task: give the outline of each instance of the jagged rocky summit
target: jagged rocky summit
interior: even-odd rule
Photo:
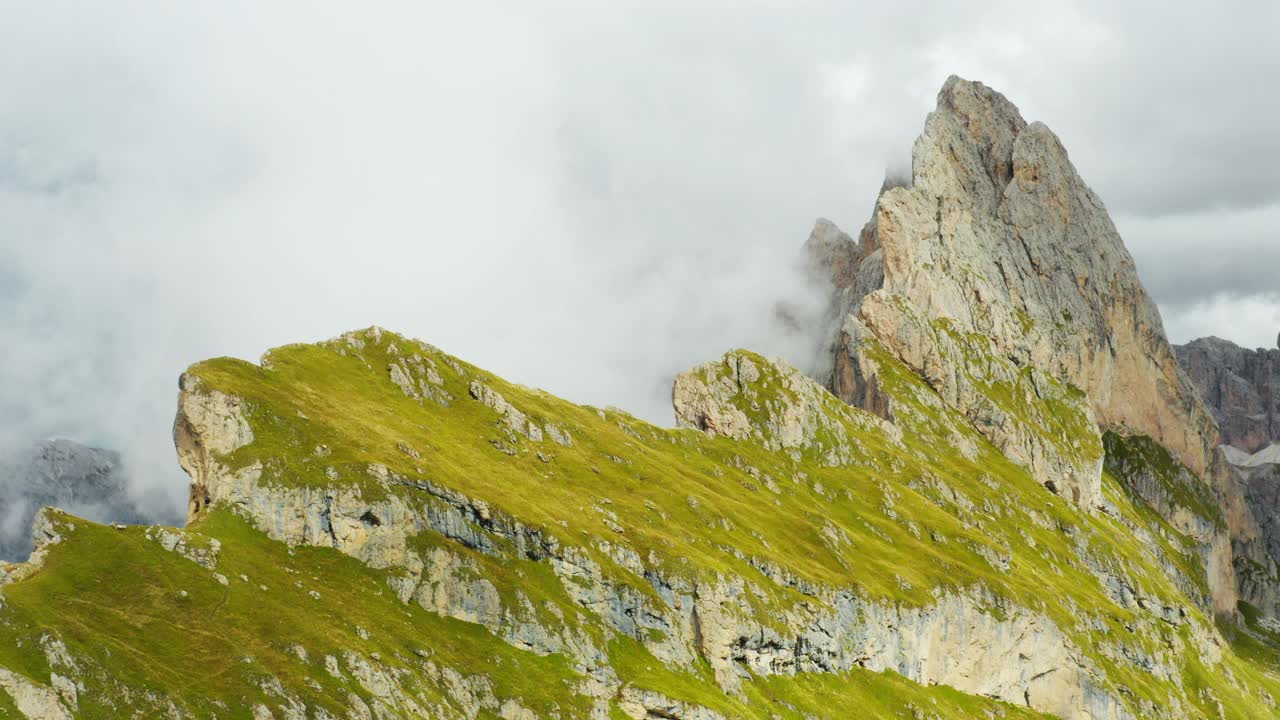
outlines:
[[[1276,348],[1247,349],[1217,337],[1205,337],[1175,348],[1179,360],[1195,384],[1221,429],[1224,443],[1251,455],[1280,442],[1280,336]]]
[[[1150,438],[1190,471],[1174,487],[1146,497],[1201,543],[1217,611],[1234,612],[1237,585],[1232,575],[1228,533],[1209,518],[1178,513],[1172,493],[1212,494],[1218,429],[1168,344],[1157,309],[1139,281],[1134,263],[1100,200],[1079,177],[1059,139],[1041,122],[1027,123],[1010,101],[987,86],[953,77],[946,82],[914,148],[910,183],[885,183],[872,216],[855,241],[826,220],[817,223],[806,246],[810,267],[827,270],[831,289],[829,362],[817,371],[835,394],[850,403],[893,417],[892,403],[881,395],[874,349],[882,346],[926,380],[948,404],[967,416],[993,444],[1050,488],[1089,510],[1102,503],[1103,432]]]
[[[808,245],[811,267],[833,284],[826,368],[814,376],[741,349],[679,375],[672,390],[678,429],[659,428],[618,410],[582,406],[506,381],[427,344],[376,327],[270,351],[256,364],[223,357],[194,364],[182,377],[174,433],[179,462],[192,479],[186,528],[104,526],[52,509],[36,515],[32,558],[0,572],[0,716],[50,719],[144,717],[286,720],[492,719],[836,720],[840,718],[1264,718],[1280,713],[1280,623],[1255,604],[1236,605],[1231,549],[1240,508],[1218,476],[1217,427],[1176,362],[1114,229],[1047,129],[1023,123],[1009,102],[983,85],[949,79],[916,147],[912,182],[888,184],[858,242],[822,222]]]
[[[1100,200],[1079,177],[1059,139],[1042,122],[1027,123],[1005,97],[981,84],[950,77],[913,148],[912,184],[886,187],[856,242],[819,220],[810,245],[838,258],[832,264],[838,322],[831,386],[843,398],[855,400],[867,392],[856,357],[859,333],[870,332],[896,346],[947,397],[968,406],[973,383],[937,368],[946,352],[973,349],[1010,363],[1000,370],[1064,379],[1086,393],[1100,426],[1150,436],[1174,452],[1194,472],[1205,473],[1218,435],[1165,337],[1157,309],[1141,285],[1132,260]],[[997,372],[979,382],[1011,381]],[[1091,487],[1081,487],[1082,500],[1094,499]],[[963,367],[962,358],[951,356],[949,365]],[[959,336],[954,344],[940,335]]]
[[[86,446],[67,439],[58,438],[39,443],[0,464],[0,560],[16,561],[25,559],[32,549],[31,532],[33,518],[39,508],[52,505],[101,522],[139,523],[147,521],[129,492],[121,468],[121,457],[113,451]]]
[[[1268,616],[1280,615],[1280,337],[1276,349],[1246,349],[1217,337],[1206,337],[1175,348],[1177,354],[1222,429],[1221,464],[1231,481],[1230,492],[1242,498],[1238,512],[1244,531],[1235,534],[1235,567],[1239,582],[1241,599]]]

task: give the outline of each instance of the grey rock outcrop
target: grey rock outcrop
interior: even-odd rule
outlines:
[[[1280,449],[1280,445],[1273,445],[1253,456],[1230,452],[1235,448],[1225,447],[1223,455],[1230,464],[1231,477],[1243,499],[1251,532],[1234,537],[1235,569],[1239,584],[1241,599],[1255,606],[1271,617],[1280,617],[1280,454],[1271,449]]]
[[[0,667],[0,686],[10,697],[20,713],[30,720],[70,720],[74,717],[68,710],[66,701],[52,688],[39,685],[20,675]]]
[[[894,336],[893,345],[909,345],[924,328],[895,309],[905,308],[928,321],[946,318],[963,332],[988,337],[997,353],[1020,368],[1037,368],[1086,392],[1102,427],[1154,437],[1201,476],[1209,466],[1217,435],[1213,422],[1173,355],[1156,308],[1139,281],[1133,262],[1099,198],[1079,177],[1059,139],[1042,123],[1027,123],[1009,100],[986,86],[952,76],[946,83],[913,149],[912,185],[886,188],[878,198],[873,217],[860,234],[856,245],[820,222],[806,247],[811,256],[839,258],[830,266],[836,318],[855,317],[882,342]],[[831,383],[840,396],[858,401],[856,340],[843,327],[833,333]],[[864,307],[877,304],[886,322],[867,322]],[[950,378],[938,378],[938,386],[952,386]]]
[[[1272,349],[1248,349],[1216,337],[1204,337],[1175,348],[1178,360],[1196,386],[1220,427],[1223,442],[1249,453],[1256,453],[1270,444],[1280,442],[1280,346]]]
[[[142,523],[149,521],[129,494],[119,455],[113,451],[85,446],[67,439],[55,439],[38,444],[25,453],[0,464],[0,540],[0,559],[14,561],[24,560],[32,549],[31,536],[32,520],[39,508],[46,506],[58,507],[88,519],[104,522]]]
[[[804,247],[811,269],[829,280],[833,300],[827,318],[830,362],[819,367],[819,375],[839,398],[891,418],[893,410],[877,378],[875,353],[887,351],[927,381],[948,404],[965,414],[994,445],[1051,489],[1092,510],[1101,503],[1102,430],[1148,436],[1173,453],[1202,483],[1226,483],[1211,472],[1219,434],[1213,418],[1175,357],[1155,305],[1138,279],[1135,266],[1101,200],[1081,179],[1058,138],[1042,122],[1027,123],[1010,100],[986,86],[951,76],[913,147],[911,182],[885,183],[870,221],[854,239],[820,220]],[[1215,586],[1214,603],[1219,612],[1235,610],[1235,582],[1229,577]]]
[[[1222,497],[1232,531],[1233,556],[1240,597],[1271,617],[1280,617],[1280,519],[1280,349],[1248,349],[1216,337],[1205,337],[1174,348],[1178,358],[1221,428],[1223,445],[1218,449],[1216,472],[1225,488]]]
[[[804,449],[818,450],[827,465],[837,466],[845,463],[850,455],[850,447],[841,421],[864,427],[871,423],[891,436],[901,437],[901,429],[878,418],[850,412],[807,376],[784,362],[771,362],[745,351],[732,351],[718,361],[701,365],[678,375],[674,382],[672,396],[677,425],[741,440],[753,439],[771,450],[794,454]]]

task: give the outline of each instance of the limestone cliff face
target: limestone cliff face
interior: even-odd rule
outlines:
[[[946,82],[913,150],[913,185],[884,190],[856,246],[820,223],[808,248],[843,258],[832,274],[839,327],[833,334],[832,386],[843,398],[864,404],[869,394],[858,379],[857,338],[843,324],[848,317],[891,346],[908,349],[918,364],[938,356],[927,344],[927,329],[915,317],[930,321],[945,319],[961,331],[986,338],[997,353],[1018,368],[1032,368],[1084,390],[1101,427],[1155,438],[1201,476],[1209,466],[1217,435],[1213,421],[1175,359],[1156,308],[1139,281],[1133,263],[1100,199],[1079,177],[1059,139],[1042,123],[1028,123],[1004,96],[979,83],[952,77]],[[929,375],[942,394],[965,404],[966,393],[952,377]]]
[[[1214,608],[1212,601],[1225,602],[1233,597],[1231,590],[1236,584],[1231,527],[1241,528],[1252,527],[1247,518],[1236,518],[1234,523],[1228,525],[1228,513],[1221,505],[1218,495],[1165,449],[1146,436],[1124,436],[1108,432],[1106,436],[1106,469],[1190,541],[1194,541],[1210,590],[1217,589],[1216,597],[1197,598],[1205,609],[1229,613],[1233,608],[1222,605]],[[1200,593],[1184,586],[1184,592],[1194,597]],[[1243,492],[1237,492],[1234,496],[1243,497]]]
[[[1276,521],[1280,505],[1280,444],[1273,444],[1254,454],[1250,455],[1230,445],[1219,445],[1211,472],[1227,522],[1231,544],[1231,559],[1239,598],[1271,618],[1280,618],[1280,526]]]
[[[1223,458],[1236,461],[1229,464],[1230,477],[1243,501],[1244,522],[1240,523],[1247,531],[1234,535],[1233,546],[1240,597],[1271,617],[1280,617],[1280,457],[1232,455],[1229,447]]]
[[[719,361],[702,365],[678,375],[673,385],[673,403],[677,425],[741,440],[753,440],[774,451],[784,451],[794,455],[802,449],[817,450],[827,464],[834,466],[849,462],[851,450],[841,430],[842,422],[867,428],[871,427],[893,438],[902,438],[901,429],[879,418],[851,412],[828,400],[829,395],[811,379],[789,365],[770,363],[767,369],[780,380],[779,387],[767,389],[759,365],[747,353],[729,353]]]
[[[198,378],[185,374],[180,378],[178,406],[173,428],[174,440],[180,466],[192,478],[188,515],[190,520],[217,498],[222,483],[232,474],[221,462],[222,457],[252,442],[255,437],[243,413],[240,400],[217,391],[204,389]]]
[[[1217,337],[1205,337],[1175,348],[1178,360],[1193,382],[1221,428],[1223,442],[1249,453],[1255,453],[1274,443],[1280,442],[1280,337],[1276,349],[1247,349]]]

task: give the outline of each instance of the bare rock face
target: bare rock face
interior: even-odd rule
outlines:
[[[119,455],[113,451],[85,446],[67,439],[56,439],[38,444],[25,453],[0,465],[0,482],[5,490],[0,495],[0,560],[23,561],[32,550],[31,533],[33,518],[42,506],[55,506],[90,519],[106,522],[140,523],[148,521],[128,493]]]
[[[1221,428],[1223,442],[1249,453],[1255,453],[1274,443],[1280,442],[1280,337],[1276,349],[1247,349],[1217,337],[1205,337],[1175,348],[1178,360],[1193,382]]]
[[[1230,491],[1223,494],[1224,505],[1232,530],[1233,563],[1241,599],[1273,618],[1280,618],[1280,442],[1251,454],[1230,445],[1221,445],[1218,450],[1216,469]]]
[[[960,410],[1003,454],[1028,469],[1042,484],[1087,509],[1098,507],[1102,500],[1100,479],[1104,451],[1093,412],[1084,394],[1035,367],[1021,367],[1001,354],[990,338],[960,329],[950,318],[928,319],[917,307],[879,290],[866,297],[856,318],[850,317],[842,330],[843,347],[861,350],[872,337],[925,379],[951,406]],[[869,386],[874,381],[874,370],[859,369],[851,386],[845,369],[852,366],[853,352],[837,359],[836,390],[848,401],[848,389],[854,388],[853,397],[869,398],[871,407],[892,409],[891,403]]]
[[[824,218],[819,218],[805,244],[803,257],[806,262],[806,271],[813,275],[829,278],[835,287],[842,288],[853,286],[857,281],[857,274],[867,253],[867,247],[865,243],[854,240],[831,221]]]
[[[180,378],[178,410],[172,429],[180,466],[192,478],[187,519],[192,520],[217,498],[218,481],[234,474],[221,464],[220,458],[252,442],[254,435],[244,415],[241,401],[214,390],[206,390],[198,378],[185,374]]]
[[[1019,371],[1026,369],[1070,383],[1085,392],[1101,427],[1155,438],[1201,476],[1209,466],[1217,435],[1213,421],[1175,359],[1156,308],[1139,281],[1133,262],[1099,198],[1081,180],[1058,138],[1042,123],[1028,123],[1004,96],[979,83],[952,77],[946,82],[913,150],[912,185],[884,189],[855,249],[827,240],[834,232],[818,227],[807,248],[845,258],[860,257],[856,271],[832,262],[833,316],[854,319],[886,347],[911,349],[903,358],[961,410],[972,415],[964,379],[932,372],[926,365],[939,362],[938,353],[922,346],[939,320],[948,323],[962,350],[971,345],[965,338],[980,338]],[[830,385],[844,399],[863,405],[873,394],[859,375],[858,340],[842,322],[833,334]],[[1093,497],[1093,487],[1082,486],[1081,497]],[[989,427],[1008,428],[1002,420]]]
[[[18,710],[24,717],[42,720],[71,720],[73,715],[68,712],[58,693],[47,687],[38,685],[27,678],[0,667],[0,686],[9,696]],[[68,699],[75,699],[72,693]]]
[[[1280,349],[1247,349],[1217,337],[1206,337],[1175,348],[1179,360],[1222,429],[1222,445],[1219,449],[1215,470],[1232,534],[1233,557],[1240,598],[1272,617],[1280,617]]]

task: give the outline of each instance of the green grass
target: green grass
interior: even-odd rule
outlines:
[[[221,461],[234,468],[262,465],[261,484],[274,488],[356,486],[370,503],[394,493],[416,508],[438,501],[419,489],[380,480],[368,467],[381,464],[397,475],[457,491],[589,558],[611,583],[630,587],[655,609],[662,606],[652,578],[687,585],[743,577],[756,621],[782,632],[787,609],[823,601],[796,588],[848,590],[869,601],[927,607],[942,593],[989,593],[997,620],[1018,607],[1042,615],[1062,630],[1099,674],[1097,683],[1141,710],[1166,701],[1175,689],[1140,666],[1114,657],[1117,645],[1168,658],[1198,688],[1181,701],[1209,717],[1213,696],[1225,704],[1228,717],[1255,717],[1262,688],[1280,698],[1277,674],[1245,645],[1226,648],[1224,666],[1206,666],[1191,652],[1193,627],[1215,634],[1214,621],[1196,609],[1165,568],[1175,567],[1194,588],[1205,589],[1193,544],[1108,475],[1103,488],[1119,515],[1089,514],[1050,492],[992,446],[924,382],[881,348],[869,348],[903,437],[884,429],[879,419],[824,395],[821,402],[831,423],[808,448],[771,452],[761,440],[742,441],[656,427],[622,412],[577,405],[503,380],[418,342],[385,332],[364,331],[344,340],[274,349],[263,366],[225,358],[197,364],[188,371],[205,386],[243,399],[255,440]],[[120,531],[80,521],[36,576],[5,588],[0,618],[0,664],[47,684],[50,669],[37,640],[55,634],[85,663],[89,689],[80,700],[83,717],[116,717],[104,702],[130,687],[133,706],[148,711],[146,691],[169,696],[196,716],[247,717],[254,703],[279,704],[262,690],[263,678],[275,677],[302,701],[343,716],[347,693],[374,700],[357,682],[329,677],[321,658],[349,649],[398,671],[426,703],[450,703],[437,668],[488,679],[498,697],[515,698],[545,717],[583,717],[589,700],[576,690],[582,679],[564,654],[539,655],[508,644],[481,626],[441,616],[395,598],[387,582],[402,570],[374,570],[329,548],[285,547],[217,505],[187,531],[223,543],[218,571],[232,580],[229,589],[214,582],[211,572],[160,548],[138,528]],[[524,619],[560,634],[576,633],[604,651],[620,680],[736,717],[840,717],[839,707],[867,707],[886,717],[1026,716],[1017,709],[939,687],[920,687],[895,674],[855,670],[842,674],[748,679],[737,694],[718,687],[702,659],[687,667],[662,665],[645,649],[665,641],[653,627],[632,639],[615,634],[542,560],[521,555],[495,536],[495,552],[481,553],[426,529],[410,541],[416,554],[445,551],[462,562],[458,583],[487,578],[508,608]],[[1010,391],[1007,404],[1079,459],[1097,458],[1073,389],[1063,385],[1046,398]],[[570,433],[572,446],[510,434],[496,412],[469,397],[473,380],[489,386],[542,428],[552,424]],[[755,354],[736,350],[762,372],[743,410],[758,423],[794,397],[779,369]],[[1115,603],[1092,566],[1106,568],[1152,602],[1189,608],[1186,625],[1169,627],[1141,608]],[[391,380],[389,368],[416,354],[441,378],[428,398],[407,397]],[[610,547],[624,549],[643,560],[647,577],[611,560]],[[828,450],[847,447],[850,461],[832,467]],[[771,568],[791,581],[780,585],[757,567]],[[1250,681],[1244,687],[1228,679],[1222,668]],[[307,648],[309,663],[295,657],[294,645]],[[1139,540],[1132,528],[1143,528],[1156,542]]]
[[[1144,478],[1153,481],[1167,502],[1177,507],[1184,507],[1220,529],[1225,528],[1225,518],[1211,488],[1199,480],[1193,472],[1153,439],[1142,435],[1126,436],[1110,431],[1104,434],[1107,470],[1117,477],[1125,480],[1127,485],[1136,492],[1136,484]]]
[[[1047,717],[1030,709],[959,692],[945,686],[923,687],[892,671],[878,672],[857,668],[845,673],[812,673],[789,677],[756,678],[746,682],[740,694],[730,696],[717,687],[710,669],[704,664],[688,670],[673,669],[659,662],[639,644],[621,637],[610,645],[610,659],[627,685],[657,691],[671,699],[708,708],[730,718],[769,720],[844,720],[855,707],[859,718],[916,718],[918,712],[941,718],[1038,718]]]
[[[115,718],[114,684],[184,700],[183,707],[201,716],[218,711],[219,703],[241,710],[230,717],[249,717],[253,703],[277,704],[258,686],[263,677],[275,676],[306,704],[342,715],[349,691],[372,703],[374,697],[356,682],[335,680],[323,669],[323,656],[352,651],[366,658],[377,652],[387,666],[416,672],[423,694],[446,703],[440,687],[431,687],[416,650],[427,652],[430,660],[469,676],[487,676],[500,696],[520,698],[539,713],[568,712],[574,717],[586,712],[586,700],[571,689],[577,677],[561,656],[540,656],[518,650],[475,625],[445,618],[399,601],[386,586],[387,572],[374,570],[333,550],[290,547],[268,539],[232,512],[212,512],[193,530],[223,542],[218,571],[230,579],[226,588],[214,580],[213,573],[147,540],[141,526],[122,531],[76,519],[64,542],[53,547],[44,569],[28,580],[5,589],[4,623],[0,628],[0,665],[47,683],[49,667],[39,647],[39,636],[53,629],[86,669],[92,688],[80,698],[83,718]],[[304,647],[311,661],[303,663],[289,648]],[[308,686],[307,677],[321,684],[318,691]],[[370,638],[361,638],[356,628],[367,628]]]
[[[944,318],[927,324],[939,338],[936,344],[943,345],[940,339],[944,337],[963,355],[964,363],[955,369],[966,376],[968,383],[996,408],[1040,437],[1064,456],[1090,460],[1102,457],[1104,449],[1096,425],[1092,420],[1087,398],[1080,389],[1051,377],[1030,367],[1018,367],[999,354],[989,337],[959,329],[954,322]]]

